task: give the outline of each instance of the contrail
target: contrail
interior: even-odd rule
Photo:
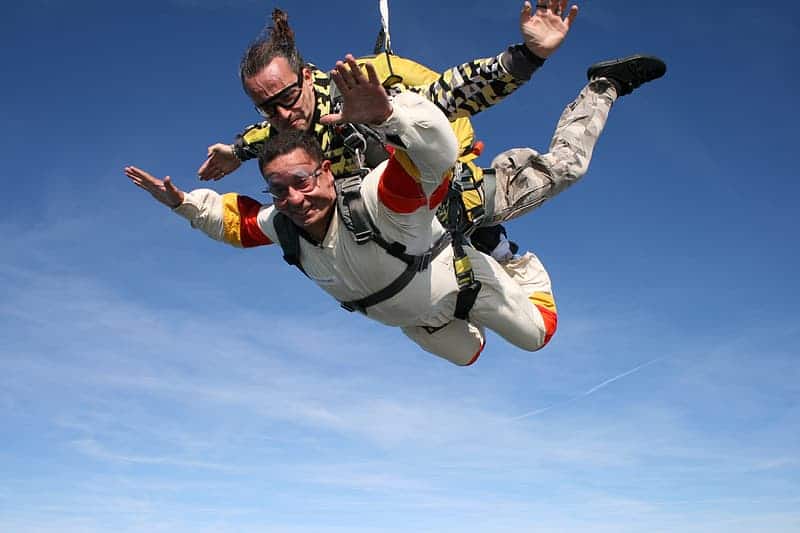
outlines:
[[[564,401],[558,402],[542,408],[537,409],[509,419],[511,421],[519,420],[539,415],[556,407],[565,405],[573,402],[577,400],[588,396],[600,390],[621,379],[639,371],[665,358],[666,357],[662,356],[643,363],[631,369],[616,376],[606,380],[598,384],[583,392],[573,396]]]

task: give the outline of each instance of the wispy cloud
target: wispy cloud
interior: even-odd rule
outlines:
[[[546,406],[508,419],[512,421],[533,417],[551,410],[555,408],[569,404],[591,395],[600,390],[607,387],[615,382],[639,371],[651,365],[664,359],[666,357],[659,357],[636,366],[636,367],[606,380],[588,389],[565,400],[551,404]]]
[[[94,440],[90,439],[75,440],[71,443],[74,448],[80,452],[92,458],[107,461],[122,463],[153,465],[166,465],[194,469],[233,471],[233,469],[226,465],[199,461],[191,461],[163,456],[147,456],[127,455],[113,452]]]

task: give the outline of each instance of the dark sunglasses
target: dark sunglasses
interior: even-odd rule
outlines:
[[[256,110],[265,118],[273,118],[277,113],[277,108],[289,109],[296,104],[303,92],[303,77],[301,71],[297,76],[297,80],[293,83],[285,87],[275,95],[255,105]]]

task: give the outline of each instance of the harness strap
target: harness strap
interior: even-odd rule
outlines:
[[[366,314],[366,309],[391,298],[403,290],[419,272],[426,270],[430,264],[431,260],[438,256],[451,242],[450,233],[445,233],[426,253],[418,256],[407,256],[415,258],[413,262],[407,264],[406,269],[394,280],[388,285],[382,289],[366,297],[354,301],[341,302],[341,307],[350,312],[357,311]]]
[[[458,187],[451,187],[448,192],[448,233],[452,235],[453,245],[453,261],[458,289],[454,318],[467,320],[470,312],[481,289],[482,285],[480,281],[476,280],[469,257],[463,249],[467,242],[461,227],[462,226],[463,206],[461,201],[461,192]]]
[[[363,244],[372,240],[375,227],[367,211],[360,189],[362,178],[360,173],[353,176],[336,179],[334,183],[336,190],[336,198],[339,215],[343,223],[352,234],[357,244]]]
[[[283,253],[283,258],[287,263],[296,267],[305,275],[308,276],[301,264],[300,259],[300,249],[299,234],[297,228],[291,220],[283,213],[277,212],[273,221]]]

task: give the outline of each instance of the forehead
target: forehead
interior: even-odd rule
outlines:
[[[265,177],[270,176],[271,181],[278,182],[290,179],[288,175],[294,170],[300,169],[310,172],[319,164],[302,148],[297,148],[288,153],[278,156],[274,159],[262,167],[262,172]]]
[[[284,57],[276,57],[256,74],[252,77],[245,80],[245,86],[250,94],[265,99],[278,93],[288,85],[294,83],[297,79],[297,75]]]

